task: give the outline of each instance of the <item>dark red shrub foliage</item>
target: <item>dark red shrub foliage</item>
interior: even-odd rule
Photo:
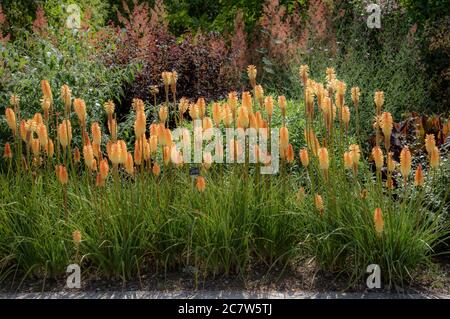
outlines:
[[[3,33],[5,30],[7,26],[7,23],[6,16],[3,12],[2,6],[0,4],[0,43],[9,41],[10,37],[10,35],[9,34],[5,34]]]
[[[137,97],[151,101],[149,87],[157,84],[160,88],[160,97],[163,98],[163,87],[161,77],[161,72],[176,70],[178,74],[177,97],[197,98],[202,96],[208,99],[224,96],[230,89],[237,89],[241,72],[245,66],[245,55],[246,43],[243,19],[241,13],[236,19],[236,31],[229,40],[218,34],[197,32],[196,36],[190,33],[178,38],[169,32],[163,0],[156,0],[153,9],[145,2],[140,3],[135,0],[132,9],[124,1],[123,6],[123,13],[118,12],[118,20],[124,28],[117,28],[117,51],[110,63],[127,64],[131,62],[138,62],[142,64],[141,72],[137,74],[134,83],[125,88],[127,99],[123,104],[128,105],[132,98]]]
[[[33,32],[41,36],[45,36],[47,33],[48,24],[43,7],[40,4],[37,8],[36,13],[36,18],[33,23],[32,28]]]
[[[292,64],[292,59],[296,57],[298,50],[305,46],[304,40],[302,36],[302,20],[299,15],[299,10],[295,10],[291,13],[288,13],[286,7],[280,4],[278,0],[269,0],[264,4],[262,16],[259,23],[260,31],[259,37],[260,41],[259,46],[264,50],[266,58],[276,65],[282,67]]]

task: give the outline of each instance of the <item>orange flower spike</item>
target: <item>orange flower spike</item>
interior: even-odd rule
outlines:
[[[68,183],[68,174],[66,169],[63,165],[59,165],[58,167],[57,165],[57,176],[61,184],[63,184],[63,185]]]
[[[132,155],[128,152],[126,156],[125,167],[126,172],[131,175],[135,174],[134,173],[134,163]]]
[[[196,187],[199,192],[204,192],[204,191],[206,188],[206,181],[204,177],[200,176],[198,176],[196,182]]]
[[[414,178],[414,184],[417,188],[418,185],[420,187],[424,185],[424,178],[422,166],[420,163],[418,167],[416,170]]]
[[[372,156],[374,160],[375,164],[377,170],[380,171],[383,166],[384,160],[382,151],[380,147],[376,146],[372,149]]]
[[[9,128],[13,131],[13,135],[15,135],[17,130],[16,123],[16,117],[14,111],[10,108],[6,108],[5,113],[7,123]]]
[[[406,182],[407,179],[411,171],[411,167],[412,161],[411,154],[408,146],[405,146],[402,150],[400,154],[400,170],[402,175]]]
[[[430,156],[433,150],[433,149],[436,145],[435,138],[434,134],[427,134],[425,138],[425,145],[428,155]]]
[[[79,230],[75,230],[74,232],[73,230],[72,237],[73,241],[76,246],[79,246],[81,242],[82,236],[81,237],[81,232]]]
[[[317,194],[315,196],[315,204],[316,208],[319,212],[321,216],[323,215],[324,207],[323,199],[321,195]]]
[[[438,146],[434,146],[431,152],[430,157],[430,164],[431,168],[436,169],[439,167],[440,163],[440,153],[438,148],[436,147]]]
[[[13,156],[10,145],[9,143],[6,143],[4,149],[3,157],[6,158],[7,158],[11,159]]]
[[[280,150],[283,151],[288,147],[289,143],[289,133],[288,129],[284,126],[280,128]]]
[[[220,123],[222,120],[222,111],[221,107],[219,103],[214,103],[212,107],[213,119],[214,122],[216,127],[219,127]]]
[[[288,163],[293,163],[294,159],[294,152],[292,144],[289,144],[286,152],[286,158]]]
[[[308,167],[309,163],[309,157],[308,152],[306,148],[303,148],[301,151],[300,149],[299,156],[302,164],[305,168]]]
[[[81,154],[79,149],[77,148],[79,147],[75,147],[74,152],[74,159],[75,163],[79,163],[81,160]]]
[[[91,131],[94,144],[95,143],[99,145],[101,145],[101,138],[102,136],[100,127],[98,123],[97,122],[93,122],[91,126]]]
[[[384,229],[384,221],[381,208],[376,208],[374,212],[374,226],[378,236],[380,236]]]
[[[321,147],[318,151],[318,156],[320,168],[323,170],[328,170],[329,166],[329,160],[328,151],[325,147]]]
[[[160,166],[156,163],[155,163],[152,168],[152,172],[154,176],[159,176],[161,171]]]
[[[109,173],[109,165],[107,160],[106,159],[102,159],[100,162],[100,169],[99,167],[100,172],[99,173],[102,179],[102,180],[106,180]]]

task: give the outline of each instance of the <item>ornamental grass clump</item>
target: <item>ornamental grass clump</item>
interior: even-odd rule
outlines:
[[[162,105],[156,105],[157,87],[150,87],[154,102],[134,99],[131,105],[133,120],[125,135],[113,101],[104,102],[104,121],[91,115],[88,101],[74,96],[67,85],[62,86],[60,97],[54,99],[49,81],[42,81],[44,117],[39,113],[28,119],[22,118],[18,96],[12,96],[4,114],[12,139],[5,145],[2,159],[8,164],[8,170],[0,176],[3,204],[0,208],[0,260],[7,260],[6,268],[26,274],[40,275],[50,268],[53,276],[62,276],[68,263],[82,261],[99,275],[127,280],[142,275],[142,271],[182,270],[191,267],[202,275],[234,274],[243,275],[255,265],[288,267],[304,257],[314,257],[318,268],[348,277],[350,286],[364,280],[367,264],[380,264],[386,286],[402,285],[412,280],[418,267],[429,264],[437,246],[450,232],[441,210],[431,209],[426,189],[435,186],[433,177],[441,171],[441,152],[432,135],[426,136],[428,163],[416,166],[414,148],[404,144],[399,155],[390,143],[393,127],[392,115],[382,108],[387,97],[380,91],[375,93],[374,106],[376,144],[371,150],[365,149],[359,130],[359,98],[363,89],[341,81],[333,68],[328,68],[323,80],[311,79],[308,65],[302,65],[299,71],[299,81],[304,93],[300,98],[304,125],[298,131],[293,123],[299,105],[281,96],[271,96],[258,81],[256,66],[248,66],[247,73],[252,91],[230,92],[223,101],[177,99],[178,74],[174,71],[163,71],[161,79],[166,99]],[[279,169],[266,174],[262,171],[280,162]],[[76,244],[76,261],[68,252]],[[211,134],[215,130],[222,133],[222,141]],[[246,128],[256,132],[256,139],[245,132]],[[414,188],[407,182],[414,171]],[[235,130],[232,136],[225,134],[227,128]],[[200,145],[200,153],[188,153]],[[345,101],[350,94],[353,104]],[[66,240],[72,232],[73,242]]]

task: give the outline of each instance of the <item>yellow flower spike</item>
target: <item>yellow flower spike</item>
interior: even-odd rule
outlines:
[[[81,99],[76,98],[73,103],[74,105],[74,110],[77,115],[82,126],[85,127],[86,123],[86,118],[87,118],[85,101]]]
[[[115,107],[114,102],[111,100],[110,100],[104,103],[104,105],[105,112],[106,112],[108,116],[112,116],[113,112],[114,114]]]
[[[65,111],[68,115],[71,111],[71,95],[72,93],[70,87],[66,84],[64,84],[61,88],[61,99],[63,102],[65,107]],[[50,106],[51,100],[48,99],[48,97],[44,96],[44,100],[46,104],[47,102],[49,107]]]
[[[385,146],[386,150],[390,150],[390,142],[393,126],[393,119],[391,113],[387,112],[383,112],[381,116],[380,124],[385,140]]]
[[[376,208],[374,212],[374,226],[378,236],[382,236],[381,235],[384,229],[384,222],[381,208]]]

